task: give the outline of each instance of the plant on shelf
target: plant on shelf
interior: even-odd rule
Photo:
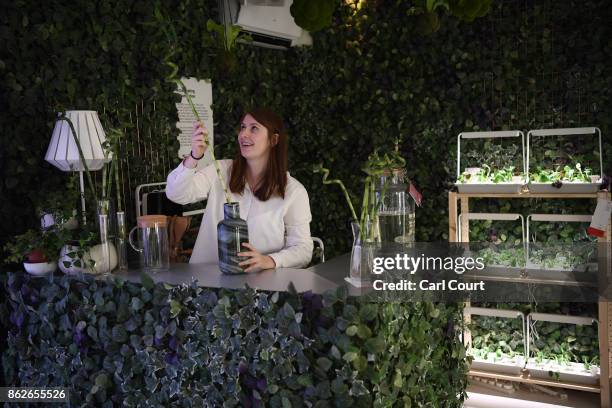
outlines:
[[[574,166],[565,165],[562,169],[558,165],[554,170],[544,169],[538,167],[536,171],[530,174],[530,181],[536,183],[553,183],[551,184],[566,182],[577,182],[592,183],[592,168],[585,167],[583,171],[581,163],[578,163]]]
[[[505,356],[511,358],[524,356],[524,348],[522,324],[518,319],[498,319],[494,317],[484,316],[473,316],[470,328],[472,335],[472,346],[473,350],[481,350],[474,355],[481,356],[483,360],[487,360],[490,353],[494,353],[496,361]]]
[[[539,322],[537,326],[533,324],[531,334],[531,339],[530,354],[535,355],[534,361],[540,365],[544,365],[552,363],[556,364],[559,368],[566,367],[572,363],[584,364],[583,365],[587,372],[591,366],[599,364],[599,348],[596,325],[589,326],[564,324],[549,322]],[[587,370],[585,362],[589,363]]]
[[[457,182],[462,184],[469,183],[492,183],[496,184],[501,183],[508,183],[513,181],[515,166],[509,166],[496,170],[492,170],[491,166],[484,164],[475,172],[464,171],[458,178]]]
[[[478,251],[478,256],[483,258],[484,264],[488,266],[525,267],[525,253],[523,247],[501,249],[496,246],[489,246]]]
[[[532,263],[546,269],[575,269],[580,266],[586,265],[590,262],[595,262],[596,244],[595,243],[573,243],[570,248],[568,244],[554,243],[547,243],[544,245],[537,245],[535,249],[529,251],[529,258]]]

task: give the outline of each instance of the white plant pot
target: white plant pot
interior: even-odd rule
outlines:
[[[73,265],[66,267],[63,262],[68,262],[72,263],[73,259],[68,256],[68,253],[77,251],[78,247],[71,245],[65,245],[62,249],[60,253],[59,267],[65,274],[72,275],[76,275],[80,273],[99,274],[101,270],[106,270],[110,261],[110,270],[116,269],[118,262],[116,249],[112,243],[108,243],[110,259],[105,259],[103,246],[100,244],[94,246],[85,254],[81,260],[81,267]],[[94,268],[90,267],[89,264],[92,259],[94,262]]]
[[[44,276],[48,274],[56,271],[59,263],[55,262],[50,262],[32,263],[24,262],[23,265],[25,270],[30,274],[36,276]]]

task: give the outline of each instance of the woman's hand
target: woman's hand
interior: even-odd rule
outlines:
[[[194,129],[191,141],[191,150],[190,155],[186,156],[183,162],[183,164],[185,167],[193,169],[197,167],[199,158],[202,158],[207,148],[206,144],[204,140],[208,136],[208,132],[206,128],[202,122],[194,122],[193,127]]]
[[[250,250],[250,251],[241,252],[237,254],[239,256],[250,257],[250,259],[240,262],[239,266],[243,268],[245,272],[256,272],[261,270],[275,268],[276,266],[275,261],[269,256],[260,254],[253,246],[248,243],[242,243],[243,246]]]
[[[204,140],[208,137],[208,132],[206,128],[202,122],[194,122],[193,126],[194,129],[191,141],[192,155],[196,158],[202,158],[207,148],[206,144]]]

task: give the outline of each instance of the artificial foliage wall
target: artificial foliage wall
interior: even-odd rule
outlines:
[[[150,149],[169,158],[162,164],[153,161],[139,148],[126,149],[119,163],[129,176],[124,182],[126,191],[144,181],[161,181],[177,160],[173,85],[165,80],[170,74],[169,61],[179,66],[179,75],[213,79],[215,142],[220,158],[234,155],[237,123],[244,106],[266,104],[280,111],[290,128],[290,171],[309,191],[313,215],[312,234],[324,238],[329,256],[348,251],[351,240],[348,224],[349,212],[340,191],[334,186],[324,186],[310,168],[321,162],[357,196],[361,190],[361,164],[375,147],[390,148],[398,137],[401,151],[408,160],[408,174],[424,194],[424,206],[417,210],[417,240],[447,240],[447,192],[455,178],[456,134],[469,130],[529,129],[548,127],[600,126],[605,137],[604,154],[610,151],[612,75],[610,71],[612,10],[605,1],[496,1],[487,16],[468,23],[442,15],[439,30],[428,35],[422,25],[422,2],[396,1],[339,2],[331,27],[315,33],[313,47],[281,51],[236,44],[229,54],[206,29],[206,19],[217,17],[217,1],[121,1],[49,1],[44,8],[27,1],[3,2],[0,8],[0,39],[5,46],[0,50],[0,144],[1,241],[37,223],[33,209],[47,190],[61,189],[67,177],[43,161],[56,110],[64,108],[87,108],[104,112],[104,122],[126,130],[126,144],[150,134]],[[542,210],[591,211],[592,205],[563,202]],[[529,211],[534,203],[501,203],[502,210]],[[134,121],[133,111],[137,107],[156,112]],[[484,203],[490,211],[499,208],[497,203]],[[610,153],[604,165],[610,174]],[[124,203],[130,212],[134,203]]]
[[[465,350],[457,335],[462,319],[460,306],[429,303],[368,303],[347,296],[345,287],[322,295],[254,291],[250,289],[234,291],[199,288],[195,285],[173,287],[145,280],[142,285],[119,280],[97,281],[88,275],[82,280],[65,276],[52,282],[16,272],[3,282],[8,296],[0,305],[4,310],[0,317],[10,319],[7,347],[2,353],[7,384],[44,387],[67,386],[73,406],[248,407],[391,407],[461,407],[467,384]]]

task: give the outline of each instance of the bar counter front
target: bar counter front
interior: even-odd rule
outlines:
[[[189,406],[200,407],[239,406],[243,407],[414,406],[462,407],[467,383],[467,365],[464,346],[458,338],[462,317],[460,305],[425,302],[386,303],[365,301],[358,290],[344,283],[350,257],[345,255],[308,269],[281,268],[243,275],[223,275],[216,264],[172,264],[169,271],[148,275],[139,270],[113,273],[109,279],[87,275],[75,277],[56,274],[52,279],[33,277],[22,272],[9,273],[3,285],[6,292],[0,313],[3,325],[8,328],[7,346],[3,353],[3,365],[6,382],[19,387],[66,387],[71,406]]]

